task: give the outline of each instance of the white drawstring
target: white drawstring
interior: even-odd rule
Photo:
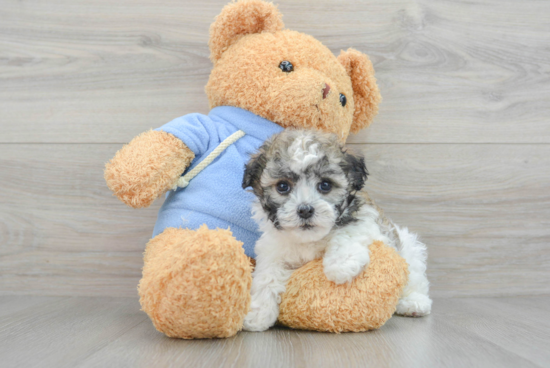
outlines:
[[[202,161],[199,164],[186,174],[184,176],[180,177],[176,184],[171,190],[177,190],[177,188],[184,188],[188,186],[190,181],[204,169],[226,149],[231,145],[244,136],[245,136],[245,131],[239,130],[228,137],[223,141]]]

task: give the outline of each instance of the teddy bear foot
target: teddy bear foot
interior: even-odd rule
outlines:
[[[169,228],[149,241],[144,256],[143,276],[138,287],[142,309],[147,313],[157,330],[171,337],[188,339],[205,338],[223,338],[232,336],[242,329],[243,321],[250,304],[251,271],[252,267],[248,258],[244,253],[241,242],[237,241],[229,230],[210,230],[204,225],[197,230]]]
[[[412,293],[403,298],[399,300],[395,313],[399,315],[413,317],[421,317],[427,315],[431,313],[432,300],[430,299],[428,295],[422,294],[418,292],[412,292]]]

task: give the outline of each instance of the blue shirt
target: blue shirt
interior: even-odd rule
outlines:
[[[196,113],[180,117],[157,129],[172,134],[181,140],[195,155],[193,162],[184,174],[195,167],[224,140],[240,129],[247,134],[230,146],[208,166],[190,181],[188,187],[168,192],[164,203],[159,212],[154,230],[153,237],[161,233],[168,227],[197,229],[204,223],[211,229],[230,229],[235,237],[244,244],[245,253],[251,257],[255,257],[254,248],[255,244],[260,235],[256,223],[251,218],[250,206],[254,195],[242,188],[244,168],[250,157],[269,137],[283,130],[279,125],[241,108],[222,106],[211,110],[208,116]]]

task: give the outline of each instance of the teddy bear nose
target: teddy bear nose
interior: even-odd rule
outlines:
[[[329,92],[331,87],[326,82],[325,84],[325,88],[322,90],[323,94],[323,98],[324,100],[327,96]]]

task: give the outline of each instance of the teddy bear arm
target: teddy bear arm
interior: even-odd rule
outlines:
[[[294,272],[287,283],[280,306],[279,322],[292,328],[311,330],[337,332],[351,331],[356,332],[376,329],[382,326],[394,313],[400,296],[408,280],[408,266],[406,261],[400,256],[396,250],[380,241],[375,241],[369,246],[370,256],[370,261],[366,269],[357,276],[350,285],[337,285],[327,279],[324,273],[322,259],[311,261]]]
[[[113,158],[106,164],[104,176],[108,186],[121,201],[130,206],[136,208],[147,207],[159,196],[173,187],[179,178],[195,157],[194,153],[179,139],[167,132],[150,130],[139,135],[117,152]]]

